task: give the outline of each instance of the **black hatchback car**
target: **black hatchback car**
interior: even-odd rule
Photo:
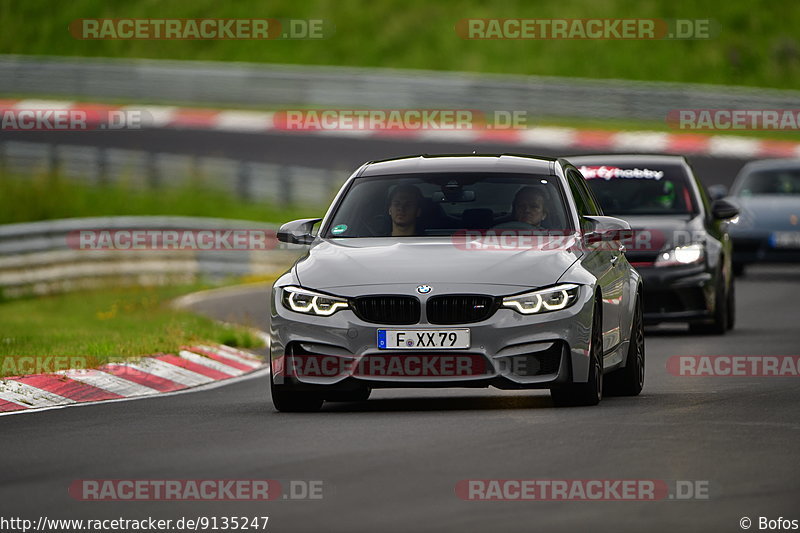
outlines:
[[[692,332],[722,334],[733,327],[735,321],[734,282],[732,271],[732,243],[728,233],[728,221],[738,214],[737,208],[724,200],[711,201],[707,192],[684,157],[667,155],[630,155],[610,154],[568,157],[571,162],[580,169],[601,205],[604,213],[628,221],[634,231],[626,243],[626,257],[644,278],[644,321],[650,324],[665,322],[688,322]]]

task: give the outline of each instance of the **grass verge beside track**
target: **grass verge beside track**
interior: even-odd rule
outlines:
[[[78,217],[103,216],[153,215],[194,216],[243,219],[262,222],[281,223],[308,215],[309,210],[286,206],[282,207],[242,200],[229,193],[216,190],[200,183],[158,188],[142,188],[123,182],[98,185],[78,183],[57,176],[42,174],[30,177],[9,176],[0,174],[0,224]]]
[[[194,343],[216,343],[245,348],[263,347],[263,340],[244,327],[225,325],[187,311],[174,309],[168,305],[174,297],[210,287],[204,283],[184,286],[162,287],[132,287],[79,292],[0,302],[0,376],[18,375],[24,373],[50,372],[62,369],[55,366],[72,363],[80,367],[93,367],[104,363],[162,352],[175,353],[181,346]],[[65,358],[75,359],[66,363]]]

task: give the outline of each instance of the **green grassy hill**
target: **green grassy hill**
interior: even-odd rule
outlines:
[[[0,0],[0,53],[163,58],[388,67],[688,82],[791,88],[800,88],[800,3],[763,0],[596,0],[590,1],[568,0],[499,0],[494,1],[364,0],[269,0],[165,2],[158,0],[130,0],[122,3],[97,0],[54,2],[47,0]],[[126,18],[130,17],[159,18],[323,18],[335,24],[336,34],[326,40],[286,41],[111,41],[80,41],[67,32],[70,21],[81,18]],[[714,19],[720,34],[710,40],[674,41],[462,40],[453,29],[460,19],[469,18],[655,18]]]

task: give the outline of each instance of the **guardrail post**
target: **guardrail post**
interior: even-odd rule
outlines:
[[[58,174],[59,166],[58,147],[54,144],[50,144],[48,152],[48,172],[51,177]]]
[[[103,147],[99,147],[97,151],[97,180],[98,184],[104,185],[108,183],[109,179],[108,176],[108,155],[107,150]]]
[[[279,179],[280,189],[279,194],[282,205],[293,205],[293,198],[292,183],[291,181],[292,175],[290,167],[282,164],[279,168]]]
[[[252,171],[250,163],[243,161],[239,161],[237,171],[237,194],[241,199],[246,200],[250,198]]]
[[[160,184],[160,178],[158,166],[158,161],[157,154],[153,152],[148,152],[147,161],[147,180],[149,188],[158,188]]]

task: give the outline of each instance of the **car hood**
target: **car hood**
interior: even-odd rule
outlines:
[[[301,285],[308,288],[329,289],[340,287],[371,285],[423,284],[474,285],[479,284],[506,287],[505,291],[498,289],[498,293],[508,293],[508,286],[516,286],[524,289],[554,284],[582,253],[576,248],[542,250],[536,249],[474,249],[455,244],[451,238],[429,238],[370,238],[322,240],[311,247],[307,255],[298,261],[295,272]]]
[[[800,196],[763,195],[750,197],[738,197],[734,199],[740,208],[739,222],[731,225],[732,234],[739,230],[779,230],[800,231]]]

